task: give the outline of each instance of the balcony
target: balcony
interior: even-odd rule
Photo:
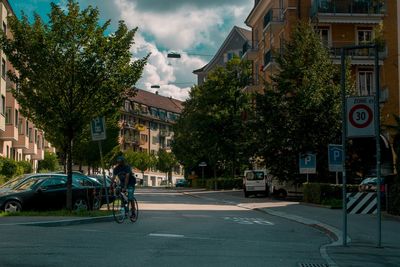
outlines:
[[[285,22],[285,10],[281,8],[272,8],[265,14],[263,24],[264,30],[262,31],[267,32],[265,31],[270,30],[274,32],[280,29],[281,29]]]
[[[22,152],[26,155],[34,155],[38,153],[37,144],[33,142],[29,142],[29,147]]]
[[[242,59],[247,60],[253,61],[253,60],[257,59],[258,49],[258,47],[254,47],[254,44],[250,44],[247,40],[243,46],[242,51]]]
[[[16,142],[18,139],[18,128],[13,125],[15,124],[6,124],[5,131],[6,132],[0,133],[0,140],[9,141],[11,141]]]
[[[160,129],[159,135],[162,137],[166,137],[170,135],[169,131],[165,129]]]
[[[375,65],[375,49],[358,49],[356,50],[351,50],[347,51],[347,55],[351,60],[351,65]],[[350,42],[334,42],[328,48],[332,59],[335,64],[340,64],[341,56],[341,47],[356,46],[357,44]],[[383,60],[387,58],[387,45],[379,53],[379,65],[383,65]]]
[[[362,23],[377,24],[381,22],[386,12],[385,1],[381,0],[377,1],[378,0],[314,0],[311,9],[311,15],[313,18],[317,18],[319,23]]]
[[[35,160],[43,160],[44,158],[44,150],[42,149],[37,149],[37,153],[32,155],[32,159]]]

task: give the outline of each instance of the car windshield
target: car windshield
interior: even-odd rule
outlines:
[[[38,183],[43,180],[43,177],[33,177],[35,178],[28,179],[25,181],[19,184],[12,189],[19,191],[22,191],[26,190],[31,189]]]
[[[13,188],[17,185],[19,184],[26,179],[29,175],[30,174],[25,174],[20,176],[19,176],[1,185],[0,184],[0,188]]]
[[[246,174],[246,179],[249,180],[263,180],[264,178],[264,174],[263,172],[259,172],[253,171],[255,172],[250,172]]]

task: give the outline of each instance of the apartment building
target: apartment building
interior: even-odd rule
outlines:
[[[252,42],[243,52],[243,58],[252,61],[253,67],[253,83],[245,88],[250,92],[263,92],[265,83],[271,82],[271,76],[279,71],[275,58],[282,53],[285,41],[290,40],[291,33],[296,25],[300,20],[309,21],[314,25],[316,32],[320,35],[321,41],[330,51],[330,56],[334,64],[340,64],[341,47],[368,44],[379,38],[384,47],[379,53],[380,81],[381,125],[390,124],[394,122],[392,114],[400,115],[399,78],[399,30],[400,20],[398,16],[400,9],[399,1],[377,0],[255,0],[253,8],[244,22],[252,29]],[[366,49],[352,50],[349,54],[351,61],[351,71],[356,84],[356,95],[363,96],[372,95],[376,92],[374,62],[375,56],[374,51]],[[383,173],[391,173],[393,169],[393,162],[390,144],[391,140],[389,133],[383,129],[381,149],[382,151]],[[372,156],[375,152],[375,141],[371,138],[362,138],[353,142],[362,142],[361,146],[369,146]]]
[[[22,116],[19,111],[19,104],[13,96],[10,89],[16,89],[16,85],[7,78],[7,70],[15,71],[13,67],[7,59],[6,55],[0,50],[1,63],[0,68],[0,94],[1,98],[0,103],[0,156],[10,158],[19,161],[23,160],[30,161],[32,164],[35,171],[37,168],[38,161],[44,159],[44,151],[47,150],[55,152],[54,146],[53,148],[50,143],[45,141],[43,131],[36,128],[34,124]],[[8,1],[2,0],[0,3],[0,18],[3,31],[7,33],[8,36],[11,36],[7,25],[7,17],[15,15]]]
[[[235,55],[242,58],[243,47],[247,47],[250,42],[251,44],[251,31],[245,29],[237,26],[234,26],[221,46],[210,62],[201,68],[193,71],[193,72],[198,78],[198,85],[203,84],[209,72],[217,66],[224,66]]]
[[[139,89],[135,89],[137,93],[133,98],[126,100],[122,112],[120,123],[120,144],[122,150],[132,149],[135,151],[142,151],[156,155],[160,149],[164,149],[168,152],[171,152],[171,144],[173,137],[173,125],[179,117],[182,110],[182,102],[172,98],[159,95],[158,92],[154,93]],[[144,178],[138,170],[135,171],[143,181],[143,184],[147,186],[160,186],[166,179],[165,173],[161,173],[154,169],[145,171]],[[172,175],[172,182],[175,183],[177,179],[184,179],[182,167],[180,167],[175,169]]]

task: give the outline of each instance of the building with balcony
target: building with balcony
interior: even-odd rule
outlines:
[[[135,89],[136,93],[135,97],[125,101],[120,120],[120,137],[119,139],[122,152],[130,149],[137,151],[141,151],[156,155],[161,148],[171,153],[171,144],[173,137],[173,125],[179,117],[182,110],[182,102],[170,97],[166,97],[143,90],[139,89]],[[142,178],[139,170],[134,171],[143,179],[143,184],[150,186],[159,186],[166,178],[165,173],[161,173],[156,170],[147,170]],[[172,180],[174,184],[177,179],[183,179],[183,171],[180,166],[172,173]]]
[[[261,93],[264,89],[265,84],[272,83],[271,76],[279,72],[279,68],[273,59],[282,53],[285,42],[289,40],[294,28],[299,21],[310,21],[315,28],[316,33],[320,36],[321,42],[328,50],[334,64],[340,64],[341,48],[347,46],[352,46],[370,44],[377,42],[381,44],[382,48],[379,53],[380,79],[381,125],[395,123],[392,114],[400,115],[399,81],[400,77],[399,64],[399,44],[400,6],[399,1],[379,0],[255,0],[253,8],[245,21],[246,25],[250,27],[252,32],[252,48],[248,57],[245,52],[243,57],[252,61],[253,67],[253,83],[247,87],[247,91],[256,91]],[[351,72],[356,84],[356,95],[363,96],[376,94],[375,82],[375,71],[374,67],[375,53],[372,49],[360,49],[350,51],[348,55],[351,60]],[[384,145],[387,149],[389,133],[383,133]],[[370,151],[375,151],[372,143]]]
[[[10,158],[19,161],[23,160],[31,162],[34,170],[37,170],[38,161],[44,159],[44,149],[55,153],[55,149],[49,143],[45,141],[43,132],[35,127],[35,125],[20,114],[20,108],[19,104],[13,96],[11,90],[16,89],[16,85],[7,77],[7,71],[16,72],[16,71],[7,59],[3,51],[0,51],[0,58],[1,62],[0,67],[0,123],[0,156]],[[10,37],[12,37],[7,25],[7,17],[15,15],[8,1],[4,0],[0,2],[0,18],[3,31]]]
[[[217,66],[224,66],[235,55],[241,58],[245,49],[250,53],[252,45],[251,35],[251,31],[235,26],[233,28],[224,41],[217,52],[211,60],[211,61],[201,68],[193,71],[193,73],[197,75],[198,79],[198,85],[203,84],[209,72]]]

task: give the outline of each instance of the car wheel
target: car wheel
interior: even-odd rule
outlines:
[[[78,199],[74,201],[73,210],[78,211],[84,210],[88,210],[88,205],[86,200],[82,199]]]
[[[20,202],[19,202],[15,200],[9,200],[11,201],[7,201],[4,206],[4,211],[7,212],[18,212],[22,210],[22,206],[21,206]]]
[[[100,198],[99,197],[95,197],[93,200],[93,202],[92,209],[95,210],[99,210],[101,208],[102,202]]]

